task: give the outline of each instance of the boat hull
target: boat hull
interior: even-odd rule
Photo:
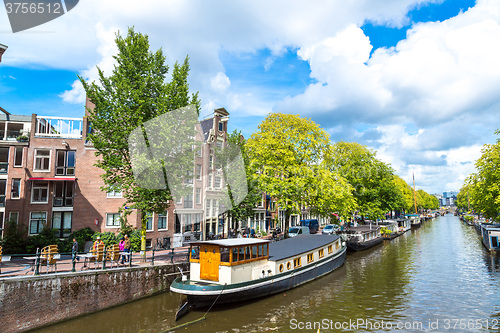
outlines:
[[[329,258],[319,261],[313,265],[308,265],[290,272],[280,274],[266,278],[227,286],[217,285],[210,285],[188,290],[184,287],[187,285],[178,278],[171,284],[171,291],[187,295],[189,303],[196,308],[209,307],[216,301],[217,304],[224,304],[255,299],[279,293],[296,287],[314,280],[333,271],[343,265],[346,257],[346,246],[338,254]]]
[[[365,242],[358,242],[348,241],[347,244],[348,248],[353,251],[361,251],[366,250],[381,243],[382,243],[384,238],[382,236]]]

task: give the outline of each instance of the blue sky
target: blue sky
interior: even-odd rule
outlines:
[[[0,10],[0,42],[9,46],[0,65],[0,106],[12,113],[79,117],[83,115],[83,96],[77,80],[77,74],[91,80],[96,78],[96,64],[108,74],[112,66],[114,32],[123,31],[133,24],[138,31],[148,34],[153,50],[162,47],[170,63],[189,55],[191,66],[190,87],[200,92],[203,106],[202,117],[209,115],[214,108],[225,107],[231,114],[230,129],[239,129],[248,138],[255,130],[269,112],[287,112],[310,117],[329,132],[333,140],[356,141],[375,149],[381,159],[391,164],[399,175],[409,182],[414,172],[421,188],[431,193],[459,189],[465,177],[474,170],[473,164],[483,144],[495,141],[494,130],[499,127],[495,116],[499,102],[495,89],[497,64],[492,60],[498,53],[499,5],[492,1],[449,0],[443,1],[408,0],[363,2],[324,1],[312,8],[304,1],[279,1],[269,4],[264,1],[152,1],[142,7],[132,1],[108,1],[86,0],[61,18],[21,33],[12,34],[5,13]]]

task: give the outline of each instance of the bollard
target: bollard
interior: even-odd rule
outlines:
[[[174,255],[174,248],[172,248],[171,255],[171,263],[173,263]]]
[[[129,262],[129,267],[131,267],[132,263],[132,251],[130,251]]]
[[[34,275],[39,275],[40,258],[40,254],[37,248],[36,260],[35,269]]]
[[[72,264],[72,268],[71,272],[76,272],[75,263],[76,265],[76,258],[78,254],[77,252],[73,255]]]
[[[107,267],[105,266],[106,264],[106,249],[104,249],[103,254],[103,264],[102,268],[103,270]]]
[[[152,253],[151,265],[154,266],[154,260],[155,248],[153,248]]]

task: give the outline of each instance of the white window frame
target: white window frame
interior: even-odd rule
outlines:
[[[122,192],[121,190],[116,190],[117,189],[113,190],[109,191],[111,192],[107,192],[107,198],[121,198],[123,197]]]
[[[34,219],[32,217],[32,214],[35,213],[45,213],[45,222],[44,226],[47,226],[48,216],[48,212],[46,211],[32,211],[34,212],[30,212],[29,219],[28,231],[28,235],[37,235],[43,230],[43,226],[42,228],[38,230],[38,233],[31,233],[31,224]],[[44,220],[42,219],[35,219],[36,220]],[[42,223],[43,225],[43,222]]]
[[[12,218],[12,215],[13,213],[17,215],[16,219],[15,220],[16,225],[18,225],[19,219],[19,211],[12,211],[10,212],[9,213],[9,217],[8,221],[10,222]]]
[[[106,213],[105,220],[105,227],[108,228],[120,228],[121,226],[120,220],[118,220],[118,225],[108,225],[108,216],[111,215],[118,215],[120,219],[121,217],[120,213]],[[113,217],[113,223],[115,218],[116,217]]]
[[[47,186],[45,187],[39,186],[35,186],[38,182],[37,183],[36,181],[32,183],[31,188],[31,204],[47,204],[49,199],[49,182],[47,182]],[[47,191],[47,197],[46,195],[47,200],[45,201],[35,201],[33,200],[34,194],[34,190],[37,189],[44,189],[44,187]]]
[[[168,212],[163,213],[165,214],[158,214],[158,231],[163,231],[168,230]],[[165,228],[160,228],[160,226],[159,219],[164,217],[165,219]]]
[[[24,152],[24,148],[23,147],[14,147],[14,154],[13,167],[17,168],[21,168],[23,165],[24,155],[23,157]],[[21,164],[19,165],[16,164],[16,158],[18,154],[17,155],[18,148],[22,149],[21,150]]]
[[[21,196],[21,188],[22,184],[21,183],[21,179],[19,178],[12,178],[11,183],[11,192],[10,199],[15,200],[19,200]],[[18,195],[17,197],[13,197],[13,193],[14,183],[15,180],[19,180],[19,188]]]
[[[153,232],[154,230],[154,213],[147,213],[147,218],[150,219],[151,219],[151,227],[152,228],[148,229],[148,223],[146,223],[146,232]]]
[[[40,172],[50,172],[51,170],[51,163],[52,151],[49,149],[35,149],[33,164],[33,171]],[[49,155],[48,157],[49,161],[48,164],[48,168],[47,170],[43,169],[35,169],[36,167],[37,156],[39,151],[49,151]],[[45,156],[42,158],[46,158]]]
[[[201,204],[201,188],[199,187],[197,187],[195,191],[195,204]]]
[[[222,177],[218,176],[215,176],[214,183],[214,188],[218,189],[222,188]]]
[[[195,174],[196,180],[202,180],[202,165],[200,164],[196,164],[195,170]]]

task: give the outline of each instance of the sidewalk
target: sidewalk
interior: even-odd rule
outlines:
[[[12,256],[11,261],[5,262],[0,262],[0,279],[19,276],[34,276],[34,269],[33,260],[28,260],[21,257]],[[175,248],[173,259],[171,249],[154,251],[154,265],[162,264],[187,262],[189,247],[183,247]],[[60,259],[57,260],[57,273],[68,272],[72,271],[73,266],[70,254],[62,254]],[[146,260],[144,261],[139,252],[132,253],[132,266],[143,266],[152,264],[153,251],[146,251]],[[96,269],[94,263],[87,264],[87,267],[84,267],[84,259],[82,258],[74,263],[76,272],[99,269],[102,269],[102,262],[98,262]],[[51,266],[47,274],[47,266],[39,266],[39,275],[54,274],[54,268]],[[106,270],[115,269],[117,264],[113,263],[113,269],[110,261],[106,261]],[[124,265],[120,265],[117,267],[129,267],[128,262]]]

